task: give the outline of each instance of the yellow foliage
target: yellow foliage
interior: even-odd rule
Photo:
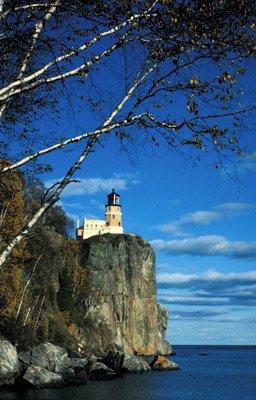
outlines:
[[[8,320],[14,318],[16,315],[21,298],[22,294],[21,275],[21,269],[17,266],[11,263],[11,265],[9,265],[1,272],[0,277],[0,317]]]
[[[195,85],[197,85],[199,81],[196,79],[192,79],[191,81],[190,79],[190,84]]]
[[[23,211],[24,203],[22,197],[22,184],[17,172],[13,170],[6,173],[0,175],[0,225],[1,229],[0,238],[0,249],[4,247],[21,229],[23,225],[24,220],[23,215]],[[6,161],[2,161],[0,164],[0,169],[11,164],[10,162]]]
[[[68,256],[74,256],[74,254],[79,254],[79,243],[75,240],[70,238],[66,240],[65,247]]]
[[[78,266],[74,268],[72,274],[72,279],[74,287],[75,298],[78,300],[80,300],[84,299],[85,295],[85,269],[80,266]]]
[[[0,175],[0,250],[4,248],[9,241],[19,233],[23,226],[24,222],[23,210],[24,204],[22,197],[22,185],[21,180],[18,174],[15,170]],[[24,260],[28,258],[29,254],[25,248],[25,243],[24,241],[14,248],[8,261],[5,267],[0,274],[0,318],[7,320],[11,320],[16,316],[21,300],[26,301],[25,295],[22,297],[23,290],[22,283],[22,274],[21,272]],[[11,165],[10,161],[5,160],[0,163],[0,169],[7,166]]]
[[[61,312],[60,316],[62,320],[66,325],[70,325],[72,321],[72,319],[70,315],[70,312],[66,311],[62,312]]]

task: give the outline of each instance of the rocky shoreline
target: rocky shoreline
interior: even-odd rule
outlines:
[[[141,373],[153,370],[179,370],[178,365],[164,357],[158,356],[152,357],[151,360],[145,361],[142,356],[138,356],[120,351],[110,351],[107,356],[103,357],[92,356],[83,358],[71,356],[64,348],[49,343],[43,343],[25,352],[19,352],[16,347],[6,340],[0,340],[0,386],[9,386],[9,385],[26,388],[52,388],[61,387],[67,385],[82,385],[86,384],[87,380],[108,380],[113,379],[124,373]]]

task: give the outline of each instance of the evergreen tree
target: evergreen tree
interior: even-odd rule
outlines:
[[[62,312],[69,312],[71,316],[72,315],[74,311],[74,304],[73,287],[72,280],[69,273],[68,269],[65,267],[61,272],[59,279],[60,287],[58,294],[58,303],[59,307]]]

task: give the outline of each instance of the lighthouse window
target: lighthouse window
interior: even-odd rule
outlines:
[[[113,215],[112,218],[115,219],[115,215]]]
[[[116,197],[115,202],[115,204],[119,204],[119,199],[120,198]]]

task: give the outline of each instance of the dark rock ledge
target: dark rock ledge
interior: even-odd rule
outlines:
[[[104,379],[105,380],[113,379],[123,373],[131,373],[146,372],[152,370],[169,370],[180,369],[177,365],[164,357],[156,356],[150,365],[142,357],[126,353],[122,351],[111,351],[104,359],[93,356],[86,358],[69,358],[66,350],[50,343],[43,343],[31,349],[30,351],[18,353],[16,347],[6,340],[0,340],[0,386],[9,385],[19,385],[24,387],[45,388],[51,388],[60,387],[66,385],[77,385],[86,384],[87,379],[94,380]]]

